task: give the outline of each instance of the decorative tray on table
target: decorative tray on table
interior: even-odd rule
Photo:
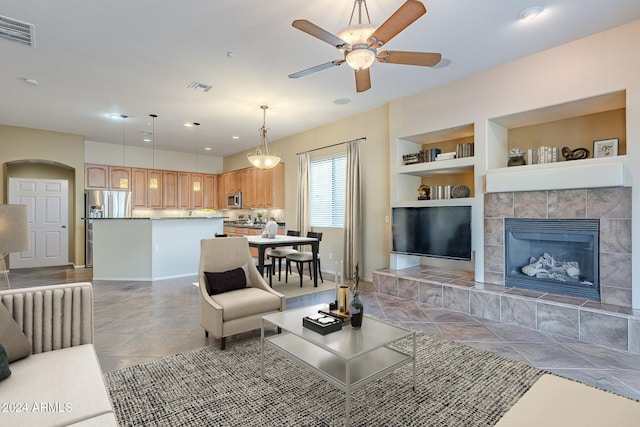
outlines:
[[[319,313],[314,315],[303,317],[303,326],[314,331],[323,335],[343,329],[342,328],[342,320],[332,316],[323,313]]]

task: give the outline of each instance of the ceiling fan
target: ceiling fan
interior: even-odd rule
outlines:
[[[371,25],[366,0],[355,0],[348,27],[335,35],[304,19],[293,21],[292,26],[335,47],[344,54],[344,59],[338,59],[288,75],[292,78],[297,78],[339,65],[345,62],[355,70],[356,92],[363,92],[371,88],[370,72],[369,68],[375,60],[382,63],[390,63],[423,66],[435,66],[441,59],[441,53],[395,51],[378,51],[382,46],[426,13],[426,7],[418,0],[408,0],[386,20],[383,24],[376,28]],[[358,12],[358,24],[352,24],[357,5]],[[362,24],[363,10],[366,14],[368,24]]]

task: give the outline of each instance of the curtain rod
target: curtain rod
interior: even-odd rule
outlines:
[[[366,137],[363,137],[359,138],[348,141],[337,143],[321,147],[316,148],[298,153],[296,153],[296,155],[305,154],[303,153],[308,153],[320,150],[337,146],[361,140],[365,140],[366,142]]]

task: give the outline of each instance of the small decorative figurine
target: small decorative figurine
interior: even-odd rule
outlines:
[[[568,161],[573,160],[585,159],[589,157],[590,151],[586,148],[577,148],[573,150],[566,146],[562,148],[562,154],[564,158]]]

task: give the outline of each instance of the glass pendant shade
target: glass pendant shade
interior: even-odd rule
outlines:
[[[260,144],[253,153],[249,153],[247,156],[248,161],[255,167],[259,169],[270,169],[276,166],[281,160],[281,155],[272,152],[267,134],[268,130],[265,125],[266,113],[266,109],[269,107],[264,105],[259,108],[263,109],[263,126],[259,129],[260,139]]]
[[[338,37],[350,44],[352,46],[352,50],[346,53],[346,62],[351,68],[357,71],[368,68],[372,65],[375,60],[376,56],[375,48],[369,48],[368,41],[369,38],[376,28],[369,24],[356,24],[348,27],[338,33]]]

